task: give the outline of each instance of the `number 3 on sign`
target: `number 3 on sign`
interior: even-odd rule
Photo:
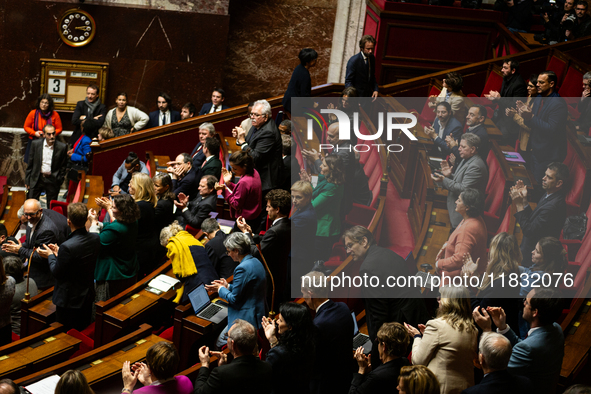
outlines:
[[[52,95],[65,95],[66,81],[65,79],[55,78],[50,78],[49,80],[48,89],[48,93]]]

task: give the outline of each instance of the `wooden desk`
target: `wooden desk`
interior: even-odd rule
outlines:
[[[168,156],[154,156],[154,162],[156,166],[156,171],[165,172],[168,167],[167,163],[171,161],[170,157]]]
[[[56,307],[52,302],[53,286],[31,298],[29,301],[21,300],[21,338],[23,338],[48,328],[51,323],[55,322],[55,315]]]
[[[24,386],[31,384],[53,374],[61,375],[68,370],[73,369],[78,369],[84,374],[89,384],[93,386],[111,379],[119,384],[119,390],[121,386],[121,372],[123,361],[137,362],[145,359],[146,352],[152,345],[165,340],[150,333],[152,329],[151,325],[143,324],[139,329],[122,338],[109,343],[77,357],[16,380],[15,383]]]
[[[529,47],[533,49],[543,47],[544,45],[534,39],[534,33],[525,33],[519,32],[515,35]]]
[[[104,345],[116,338],[127,334],[149,319],[157,326],[162,323],[163,317],[170,316],[173,310],[173,300],[176,295],[176,290],[172,289],[159,295],[150,292],[145,289],[151,280],[161,274],[173,277],[172,264],[170,260],[130,288],[106,301],[96,302],[95,347]]]
[[[16,233],[20,225],[20,219],[18,216],[18,211],[24,203],[26,199],[26,193],[23,191],[8,191],[8,193],[5,193],[7,198],[4,210],[2,214],[2,218],[0,222],[4,224],[7,230],[8,236],[14,236]]]
[[[0,348],[0,379],[5,378],[10,378],[14,380],[65,361],[74,353],[78,350],[81,341],[63,332],[63,326],[58,323],[53,323],[50,327],[26,338],[18,340]]]

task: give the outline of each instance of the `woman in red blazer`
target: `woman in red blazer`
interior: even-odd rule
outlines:
[[[59,135],[62,131],[62,124],[59,114],[54,109],[54,102],[50,94],[45,93],[38,97],[35,107],[28,115],[25,121],[24,128],[29,135],[29,141],[26,148],[24,161],[27,163],[32,140],[43,137],[43,128],[48,124],[55,126],[56,135]]]

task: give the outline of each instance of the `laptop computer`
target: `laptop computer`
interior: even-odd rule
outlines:
[[[227,306],[215,304],[210,301],[208,293],[203,284],[201,284],[188,294],[189,299],[197,317],[207,320],[213,323],[217,324],[224,320],[228,314]]]
[[[355,351],[358,347],[362,346],[366,355],[370,353],[372,349],[372,343],[368,335],[359,332],[356,316],[354,310],[351,314],[353,319],[354,324],[353,343],[353,350]]]

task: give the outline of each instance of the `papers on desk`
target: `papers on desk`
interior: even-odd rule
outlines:
[[[150,281],[148,285],[150,289],[151,288],[156,290],[160,292],[166,292],[178,283],[181,283],[178,279],[162,274],[155,278]]]
[[[60,376],[56,374],[48,377],[25,387],[26,390],[32,394],[54,394],[56,386],[60,379]]]
[[[232,230],[232,227],[223,225],[220,224],[220,228],[225,234],[229,234]]]
[[[525,161],[521,155],[519,153],[515,152],[507,152],[503,151],[503,153],[507,161],[512,162],[525,163]]]

